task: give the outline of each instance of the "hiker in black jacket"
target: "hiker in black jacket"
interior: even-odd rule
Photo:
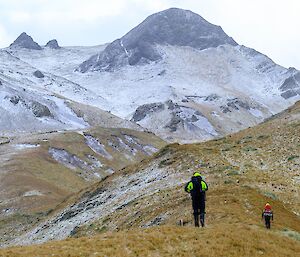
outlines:
[[[273,217],[273,212],[270,204],[268,203],[267,203],[264,208],[263,212],[262,213],[262,219],[264,219],[266,228],[269,229],[271,228],[271,219],[273,222],[274,215]]]
[[[194,215],[195,227],[199,227],[199,215],[200,217],[200,222],[202,227],[204,227],[205,217],[205,210],[206,192],[208,189],[208,187],[206,183],[202,178],[201,174],[197,172],[195,172],[192,177],[190,182],[187,183],[185,187],[185,191],[191,194],[192,200],[193,213]]]

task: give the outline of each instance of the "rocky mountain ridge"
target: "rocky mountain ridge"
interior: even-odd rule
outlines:
[[[48,46],[39,51],[30,51],[25,48],[7,48],[7,52],[36,71],[31,71],[38,80],[27,86],[41,89],[86,106],[91,106],[108,112],[125,120],[129,120],[171,142],[188,142],[201,141],[225,135],[255,125],[274,114],[283,110],[297,101],[300,97],[299,71],[293,68],[287,69],[276,64],[268,57],[250,48],[239,45],[218,26],[211,24],[200,16],[190,11],[172,8],[152,15],[121,38],[108,45],[89,47],[62,47],[57,52],[58,42],[52,41],[54,49]],[[10,71],[5,68],[7,75],[25,81],[25,73],[19,70],[21,64],[16,64]],[[88,68],[84,73],[78,72],[83,62],[94,59],[92,66],[99,62],[106,69]],[[132,56],[138,60],[134,65],[130,65],[129,60]],[[26,80],[32,80],[31,75]]]
[[[160,61],[163,57],[156,47],[156,45],[164,45],[187,46],[201,50],[211,47],[216,47],[223,44],[238,45],[235,41],[224,33],[221,27],[209,23],[199,15],[187,10],[172,8],[167,10],[151,15],[139,25],[133,29],[121,38],[116,40],[107,46],[103,52],[92,57],[80,65],[78,70],[81,72],[86,72],[90,70],[101,71],[112,71],[125,65],[131,65],[146,64],[150,62]]]

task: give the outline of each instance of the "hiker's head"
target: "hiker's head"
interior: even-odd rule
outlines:
[[[198,172],[195,172],[193,175],[193,177],[196,177],[202,179],[202,175]]]
[[[271,205],[268,203],[266,203],[265,208],[264,206],[265,210],[271,210]]]

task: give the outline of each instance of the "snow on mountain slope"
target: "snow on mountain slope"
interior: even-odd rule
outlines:
[[[135,66],[126,66],[113,72],[89,72],[85,73],[71,72],[65,77],[102,96],[108,102],[106,106],[97,105],[102,108],[110,111],[116,115],[136,122],[142,126],[171,141],[177,140],[184,141],[203,140],[230,133],[257,124],[273,114],[278,112],[294,103],[299,97],[285,98],[281,96],[284,92],[280,88],[288,78],[297,74],[296,70],[284,68],[276,64],[270,59],[252,49],[241,46],[224,45],[219,47],[206,49],[201,51],[190,47],[170,46],[156,46],[163,55],[163,60],[157,63]]]
[[[116,40],[107,46],[103,52],[93,56],[89,59],[81,64],[78,69],[80,72],[95,71],[112,71],[120,67],[128,65],[133,66],[161,60],[163,55],[155,48],[155,45],[164,45],[189,46],[200,50],[225,44],[236,45],[238,44],[224,32],[221,27],[212,24],[208,22],[200,16],[190,11],[176,8],[171,8],[148,17],[139,25],[133,29],[120,39]]]
[[[81,129],[88,126],[89,108],[85,108],[87,113],[81,111],[81,117],[86,118],[86,121],[78,116],[71,108],[78,105],[69,99],[92,103],[105,103],[105,100],[77,84],[66,79],[38,69],[12,55],[7,50],[0,50],[0,96],[1,100],[0,105],[1,114],[0,127],[1,134],[11,134],[17,132],[30,132],[73,129]],[[112,119],[117,123],[122,123],[120,119],[110,114],[96,108],[91,111],[97,116],[106,117],[107,123],[114,127]],[[43,52],[45,50],[30,50],[26,49],[27,53]],[[134,124],[128,124],[131,122],[126,122],[128,128],[137,126]],[[93,125],[100,125],[100,122],[93,122]],[[17,49],[20,51],[25,49]]]
[[[210,139],[240,130],[256,124],[288,107],[300,98],[300,72],[292,68],[287,69],[276,64],[268,57],[252,49],[239,45],[218,26],[211,24],[198,15],[189,11],[172,8],[151,16],[123,37],[106,46],[86,47],[64,47],[57,49],[45,47],[40,50],[30,50],[23,47],[6,49],[13,55],[45,72],[58,83],[43,83],[36,85],[82,104],[89,105],[108,111],[117,116],[137,123],[167,140],[185,142]]]
[[[53,74],[60,76],[68,75],[78,67],[78,65],[84,61],[92,55],[105,49],[105,45],[100,45],[98,46],[87,47],[73,46],[56,48],[43,47],[43,51],[38,51],[30,50],[23,48],[6,48],[6,50],[15,56],[23,60],[35,67]]]

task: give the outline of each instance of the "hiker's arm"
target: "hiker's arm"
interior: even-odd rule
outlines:
[[[184,187],[185,192],[190,193],[193,188],[193,186],[192,182],[188,182],[185,187],[185,189]]]

